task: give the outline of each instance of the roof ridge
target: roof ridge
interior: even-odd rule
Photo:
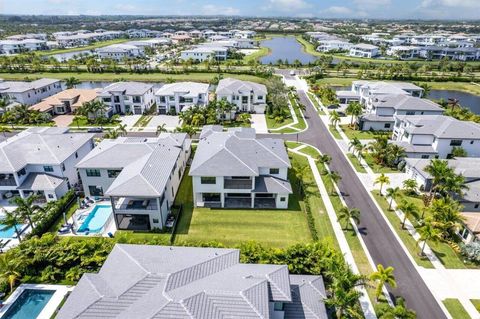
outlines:
[[[117,243],[116,247],[122,252],[133,262],[140,268],[148,275],[151,273],[146,269],[134,258],[124,249],[123,250],[122,245],[118,245]]]
[[[44,145],[47,149],[48,151],[52,156],[54,158],[58,161],[56,162],[60,162],[59,158],[58,158],[50,148],[49,146],[45,141],[42,135],[43,134],[35,134],[38,135]]]
[[[224,145],[223,149],[224,149],[237,159],[241,163],[249,169],[254,173],[257,174],[257,172],[255,171],[242,160],[239,157],[229,150],[229,149],[226,145],[226,143],[224,143]]]
[[[244,291],[240,291],[240,295],[250,306],[259,316],[261,318],[265,318],[259,311],[252,303],[244,294]],[[264,279],[265,280],[260,281],[247,289],[246,291],[250,291],[250,290],[259,286],[261,285],[259,284],[264,284],[266,281],[268,286],[268,280]]]
[[[285,189],[285,190],[290,191],[290,190],[285,187],[279,180],[284,180],[282,179],[281,179],[275,176],[271,175],[268,176],[271,176],[276,183]]]
[[[267,140],[265,139],[255,139],[257,138],[253,139],[255,142],[259,144],[269,152],[286,164],[288,166],[290,166],[290,164],[286,162],[276,154],[264,145],[261,142],[260,144],[260,140]],[[276,139],[270,138],[271,140],[275,140]]]

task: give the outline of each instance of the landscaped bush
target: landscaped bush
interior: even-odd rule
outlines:
[[[47,204],[45,213],[43,213],[39,219],[35,224],[35,226],[31,233],[27,236],[40,236],[49,231],[49,230],[62,215],[64,211],[68,210],[69,207],[73,202],[76,196],[73,189],[67,192],[63,197],[56,201],[51,204]]]
[[[480,242],[472,242],[462,246],[461,251],[464,256],[469,260],[476,263],[480,263]]]

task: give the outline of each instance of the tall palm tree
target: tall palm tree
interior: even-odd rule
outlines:
[[[166,125],[165,123],[162,124],[157,126],[156,130],[156,134],[159,135],[164,132],[167,132]]]
[[[417,230],[420,235],[419,241],[423,241],[423,242],[420,255],[421,253],[422,257],[424,255],[424,251],[427,241],[433,242],[437,242],[442,239],[441,238],[441,231],[435,227],[431,220],[429,219],[430,220],[426,220],[424,224],[419,228]]]
[[[394,269],[395,268],[391,267],[384,268],[384,266],[380,264],[377,265],[377,270],[373,273],[371,274],[370,279],[376,282],[377,284],[375,291],[375,295],[378,302],[378,300],[382,292],[383,287],[384,285],[388,285],[394,288],[396,287],[396,283],[394,273]]]
[[[403,181],[403,187],[405,191],[409,194],[416,194],[418,185],[417,181],[414,179],[407,179]]]
[[[124,136],[127,135],[127,125],[125,124],[119,124],[117,128],[117,132],[118,132],[120,136]]]
[[[464,190],[468,190],[469,188],[465,183],[465,179],[463,175],[458,175],[454,173],[453,173],[446,176],[442,184],[440,184],[438,188],[440,192],[447,194],[450,193],[454,193],[461,197],[463,197],[463,192]]]
[[[327,174],[330,179],[331,179],[332,183],[331,189],[330,190],[330,194],[333,194],[335,188],[335,184],[337,184],[342,178],[338,173],[334,171],[331,171]]]
[[[407,218],[415,214],[418,214],[418,209],[416,205],[411,202],[407,201],[404,198],[398,206],[398,210],[399,209],[403,212],[404,216],[402,223],[402,229],[404,229]]]
[[[20,230],[18,229],[18,225],[22,223],[22,220],[16,211],[8,211],[3,208],[1,208],[2,213],[3,217],[1,220],[1,222],[3,226],[0,230],[1,231],[5,231],[9,229],[13,228],[16,234],[19,241],[20,242],[22,241],[21,236]]]
[[[345,206],[343,206],[338,212],[338,220],[340,221],[344,221],[345,223],[345,229],[348,230],[348,226],[350,222],[350,220],[354,220],[357,224],[360,223],[360,210],[356,208],[351,209]]]
[[[387,176],[383,173],[379,176],[378,176],[374,182],[374,185],[379,184],[380,184],[380,188],[379,190],[380,196],[384,196],[382,194],[383,185],[388,185],[390,184],[390,180],[388,176]]]
[[[432,182],[431,187],[429,193],[431,195],[435,193],[436,189],[441,182],[443,181],[444,177],[452,173],[452,169],[448,166],[448,162],[444,160],[436,159],[432,159],[429,164],[425,167],[425,171],[430,175],[432,176]]]
[[[42,212],[45,210],[40,206],[34,203],[41,198],[39,195],[34,194],[27,197],[28,198],[23,198],[19,196],[14,197],[11,201],[11,203],[17,206],[16,210],[15,210],[20,217],[28,221],[30,227],[33,229],[34,227],[33,221],[38,213]]]
[[[386,191],[386,196],[390,199],[389,202],[389,208],[387,209],[391,210],[393,200],[397,199],[396,198],[400,193],[400,189],[399,187],[395,187],[393,188],[387,188]]]
[[[362,105],[358,102],[350,102],[347,107],[346,109],[346,113],[347,115],[351,115],[351,119],[350,126],[354,127],[353,126],[354,122],[354,118],[356,118],[361,115],[363,110]]]
[[[0,254],[0,280],[8,284],[10,288],[10,292],[12,292],[16,282],[22,276],[18,270],[18,262],[12,258],[12,255],[4,254]]]
[[[361,141],[356,137],[354,137],[349,144],[349,148],[348,149],[352,151],[352,152],[354,155],[358,148],[358,145],[362,145]]]
[[[109,139],[114,139],[118,138],[120,134],[119,133],[117,129],[111,128],[110,129],[109,128],[104,136],[104,138]]]
[[[336,127],[340,121],[340,116],[338,112],[334,110],[332,111],[331,111],[329,116],[330,122],[333,127]]]
[[[69,77],[64,80],[66,85],[67,89],[71,89],[75,87],[77,85],[81,83],[80,80],[74,77]]]
[[[326,154],[321,154],[316,157],[318,158],[316,158],[319,163],[325,165],[329,165],[332,159],[330,155]]]

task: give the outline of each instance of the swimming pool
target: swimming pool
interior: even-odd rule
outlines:
[[[20,319],[35,318],[41,313],[43,309],[47,304],[55,292],[54,290],[32,289],[25,289],[9,308],[5,314],[1,319]]]
[[[79,226],[78,232],[82,232],[99,233],[102,229],[112,213],[112,207],[109,205],[96,205],[93,209],[84,220],[80,227]]]
[[[2,229],[6,226],[5,225],[0,223],[0,234],[0,238],[7,239],[9,239],[16,235],[14,227],[9,228],[4,230],[1,230]],[[24,227],[24,225],[20,224],[16,226],[20,232]]]

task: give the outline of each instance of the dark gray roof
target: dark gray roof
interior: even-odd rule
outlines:
[[[405,129],[409,133],[414,134],[433,135],[438,138],[442,138],[472,139],[480,139],[480,125],[476,123],[468,121],[461,121],[448,116],[438,115],[406,115],[404,116],[395,116],[403,121],[411,123],[411,125]]]
[[[393,108],[397,110],[427,111],[436,111],[440,113],[440,114],[444,112],[443,108],[437,104],[427,99],[424,99],[403,94],[396,94],[394,95],[380,95],[373,100],[373,105],[378,108]]]
[[[259,176],[259,167],[272,168],[290,168],[290,162],[283,140],[270,138],[257,139],[255,136],[255,130],[248,128],[240,128],[230,129],[226,132],[221,131],[221,126],[205,126],[202,131],[200,139],[190,171],[190,176]]]
[[[404,141],[392,141],[389,143],[395,144],[399,146],[404,148],[406,153],[424,153],[435,154],[437,153],[433,148],[431,145],[414,145]]]
[[[318,276],[290,276],[287,265],[239,264],[239,250],[233,249],[154,246],[155,245],[131,245],[117,244],[108,257],[98,274],[84,274],[68,299],[57,315],[57,319],[86,318],[196,318],[200,319],[235,318],[270,318],[269,301],[287,302],[285,318],[327,318],[324,302],[326,296],[322,278]]]
[[[54,190],[63,183],[66,181],[64,179],[56,176],[45,173],[30,173],[20,186],[16,189],[25,190]]]
[[[287,194],[285,193],[292,194],[292,189],[291,184],[286,180],[282,179],[272,176],[259,176],[255,178],[255,187],[253,191],[255,193],[272,193]]]
[[[370,113],[366,114],[365,114],[360,117],[360,121],[377,122],[394,122],[394,120],[393,116],[380,116],[376,114]]]
[[[466,157],[465,158],[459,157],[461,158],[451,159],[447,160],[449,167],[453,168],[455,173],[463,175],[467,179],[480,179],[480,158],[476,158]],[[430,164],[431,160],[430,159],[410,158],[406,158],[406,163],[411,167],[416,169],[416,171],[426,178],[432,178],[424,169]]]
[[[220,80],[216,89],[216,94],[219,95],[243,94],[247,94],[252,91],[258,94],[267,94],[267,89],[265,85],[249,81],[244,81],[232,78],[226,78],[221,80]]]

